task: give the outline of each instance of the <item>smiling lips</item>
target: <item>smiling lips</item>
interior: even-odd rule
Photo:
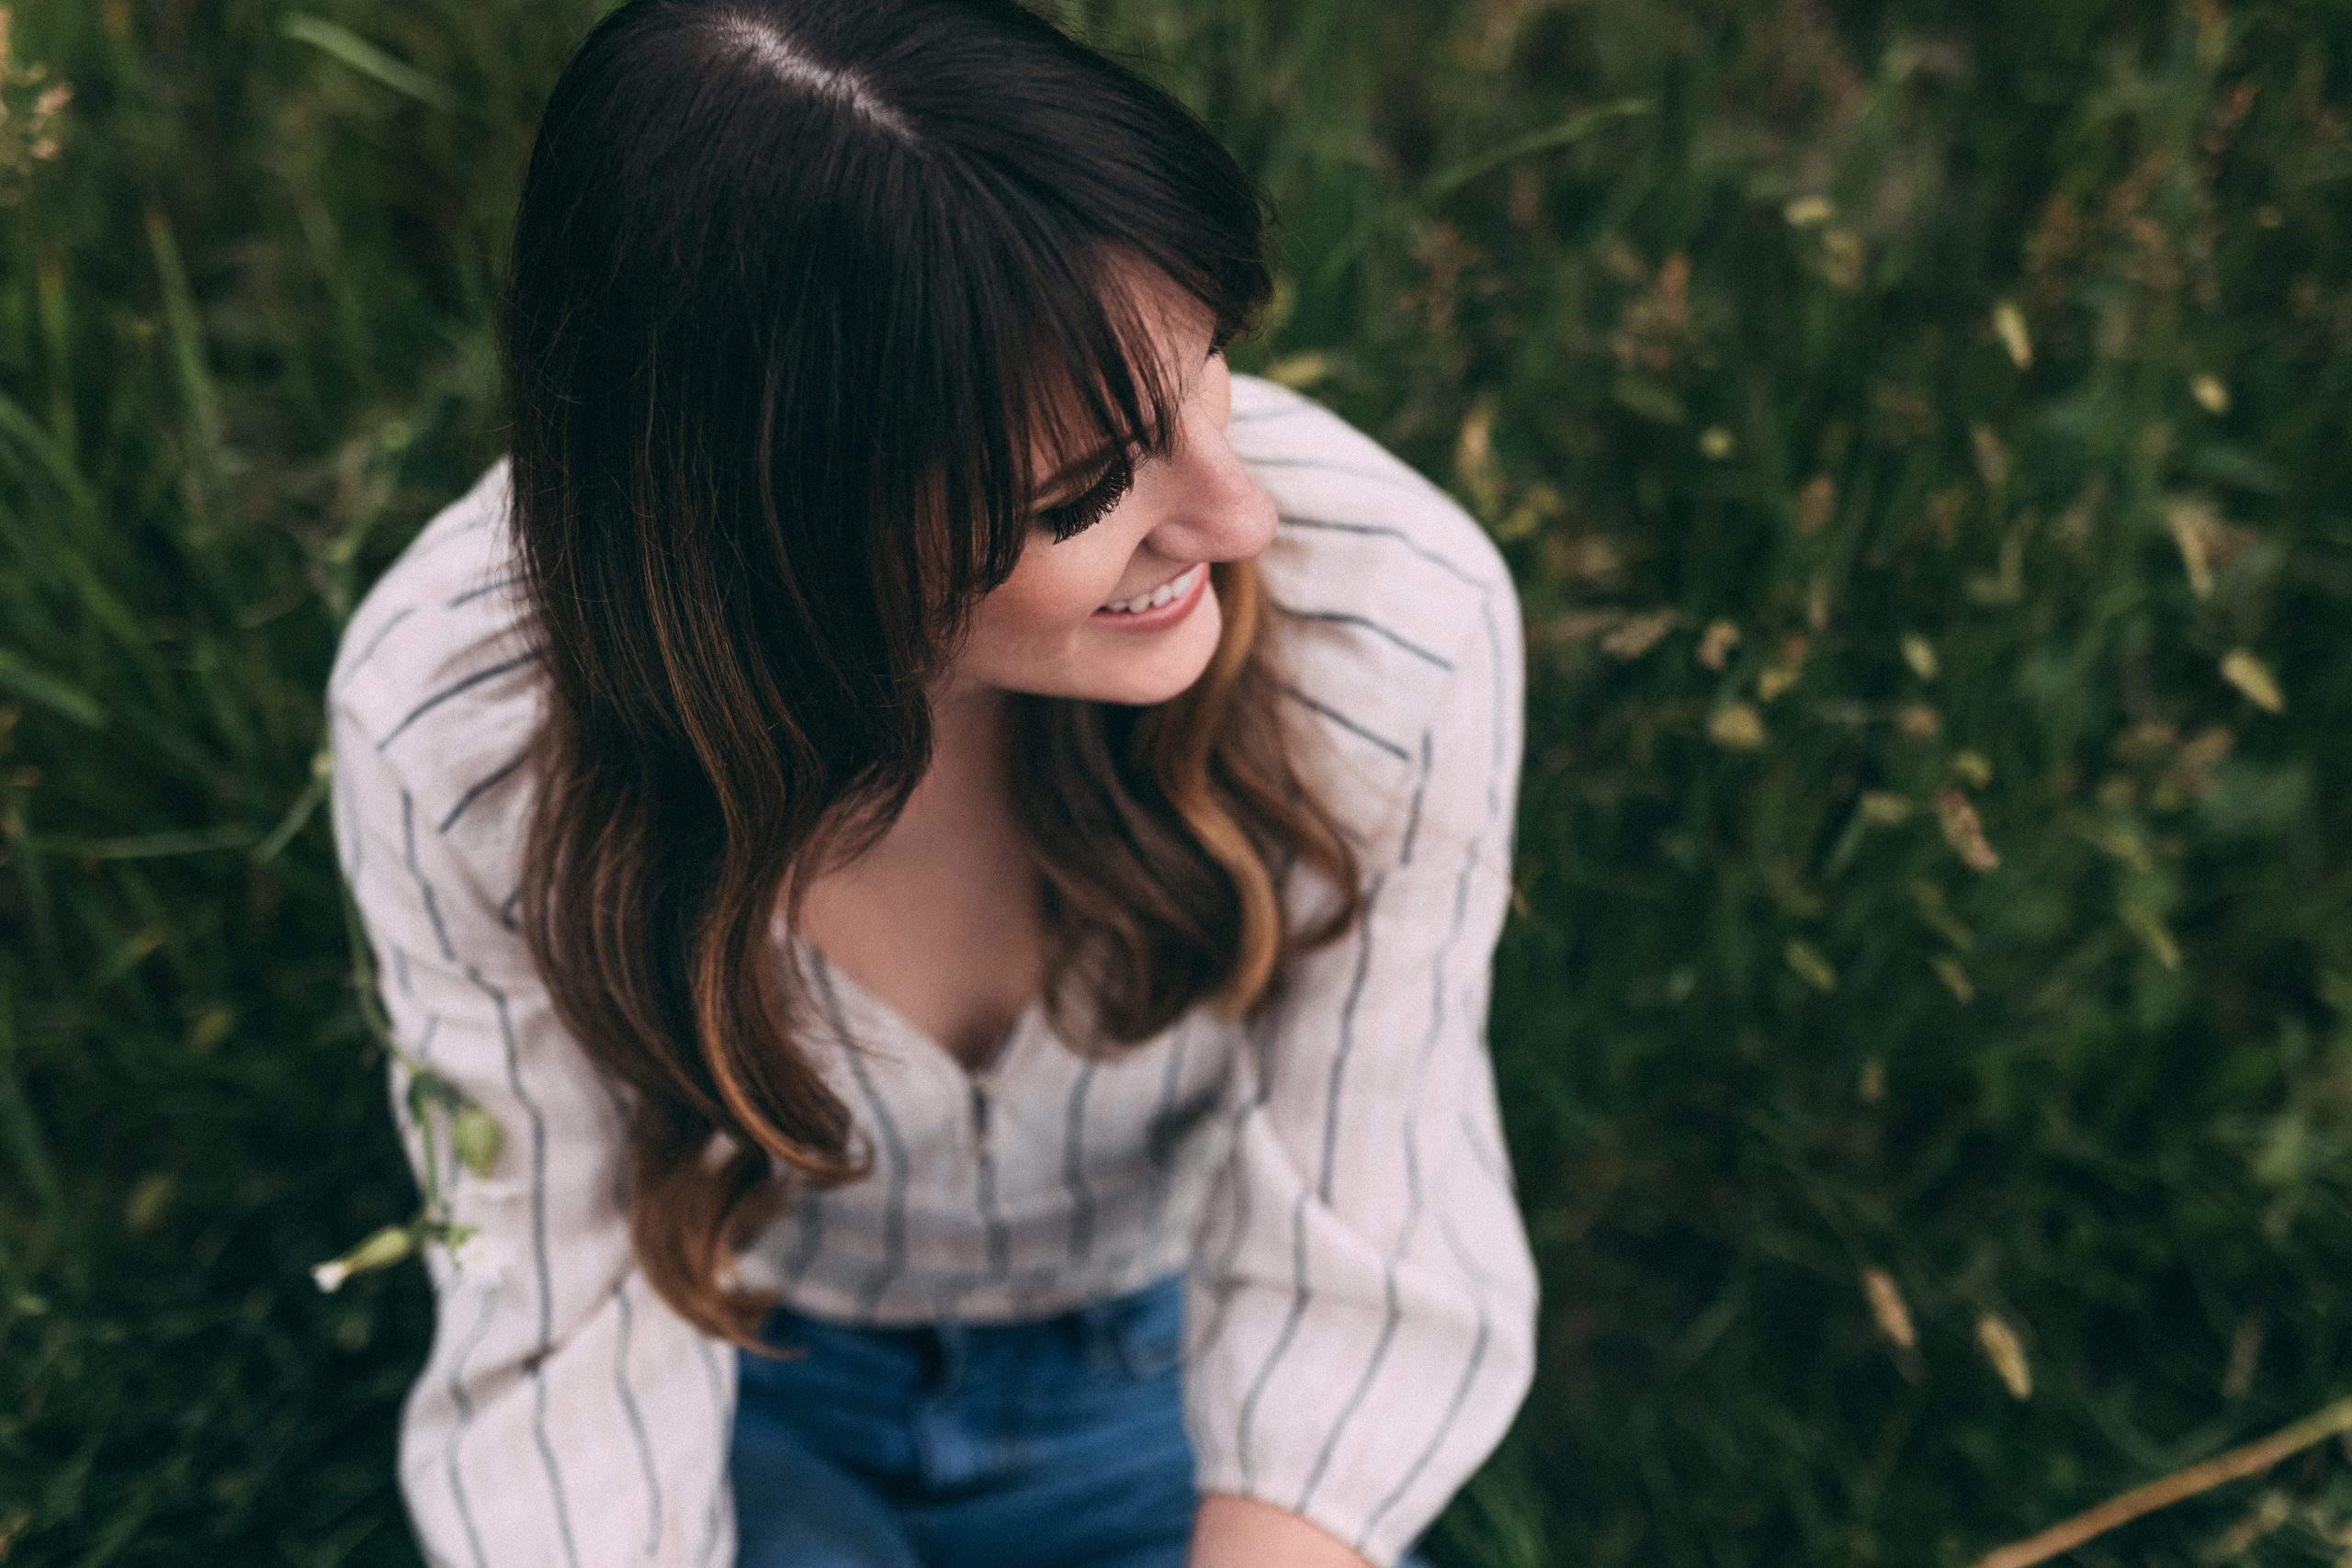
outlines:
[[[1126,600],[1114,601],[1100,607],[1099,613],[1130,614],[1142,612],[1169,603],[1182,596],[1192,588],[1193,576],[1206,570],[1205,562],[1196,563],[1150,592]]]

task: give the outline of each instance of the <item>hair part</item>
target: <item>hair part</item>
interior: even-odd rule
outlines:
[[[722,17],[714,27],[719,39],[742,48],[787,83],[818,95],[832,96],[910,145],[916,141],[913,130],[895,110],[876,97],[855,73],[820,64],[795,49],[790,39],[775,28],[752,17]]]

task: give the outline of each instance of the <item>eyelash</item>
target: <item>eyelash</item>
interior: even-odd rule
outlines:
[[[1050,530],[1057,544],[1097,523],[1130,489],[1136,477],[1131,463],[1123,459],[1108,470],[1089,493],[1069,504],[1042,509],[1037,514],[1041,524]]]

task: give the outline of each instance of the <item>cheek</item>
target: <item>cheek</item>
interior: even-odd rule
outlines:
[[[1050,550],[1034,546],[1012,577],[984,599],[976,613],[975,641],[995,646],[1015,646],[1059,637],[1082,626],[1116,584],[1121,561],[1094,559],[1096,552],[1079,552],[1073,540]]]

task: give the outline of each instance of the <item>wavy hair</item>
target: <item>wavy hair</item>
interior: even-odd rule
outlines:
[[[1011,0],[630,0],[594,27],[554,88],[527,166],[497,332],[513,438],[514,526],[549,681],[525,851],[519,922],[562,1022],[628,1093],[631,1241],[650,1281],[689,1322],[751,1348],[773,1296],[741,1287],[732,1267],[791,1180],[831,1186],[867,1175],[874,1155],[799,1042],[812,1013],[776,943],[814,874],[870,847],[902,810],[931,760],[930,682],[951,666],[977,600],[1008,577],[1035,525],[1031,452],[1158,449],[1176,393],[1120,280],[1141,267],[1209,310],[1219,344],[1255,328],[1271,293],[1264,195],[1172,96]],[[1109,1054],[1150,1038],[1200,1002],[1234,1020],[1267,1004],[1296,954],[1339,938],[1363,913],[1350,836],[1309,786],[1274,694],[1276,646],[1254,562],[1214,567],[1225,627],[1205,674],[1177,697],[1147,707],[1016,694],[1014,781],[1045,886],[1048,1017],[1083,1051]],[[1277,867],[1317,872],[1340,896],[1318,921],[1286,922]]]

